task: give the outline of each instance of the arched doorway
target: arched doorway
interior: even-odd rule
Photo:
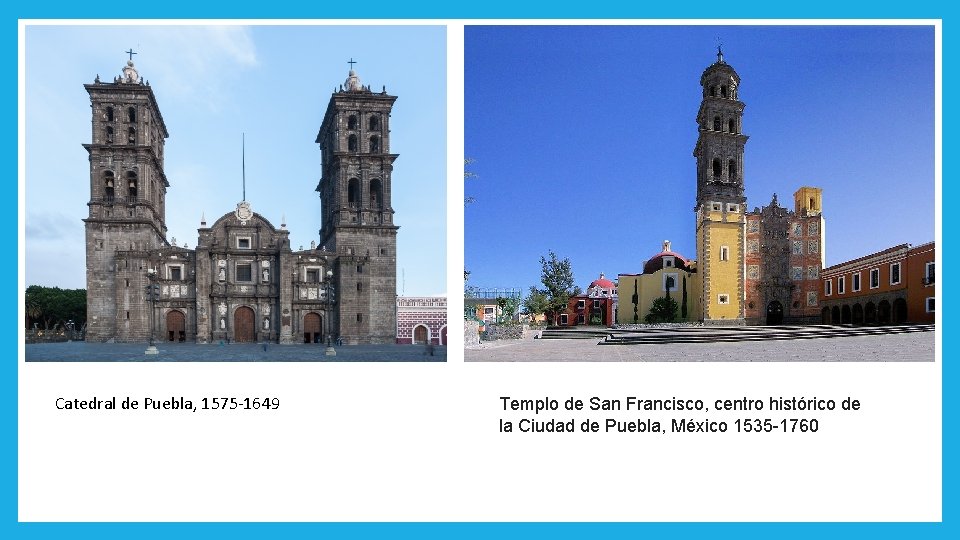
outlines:
[[[876,324],[876,305],[871,301],[866,304],[864,312],[864,320],[865,324]]]
[[[172,310],[167,313],[166,322],[167,340],[173,342],[175,341],[182,342],[186,341],[185,326],[185,316],[183,312],[176,310]]]
[[[237,309],[234,314],[234,342],[255,342],[255,315],[253,310],[245,305]]]
[[[421,324],[414,328],[413,337],[413,344],[426,344],[428,339],[428,335],[429,335],[427,327]]]
[[[851,309],[849,305],[843,305],[841,309],[841,324],[851,324]]]
[[[322,330],[322,319],[320,315],[316,313],[311,312],[304,315],[303,325],[304,343],[323,343]]]
[[[855,303],[852,309],[852,323],[855,325],[862,325],[864,321],[864,316],[863,307],[859,303]]]
[[[830,308],[825,306],[822,310],[821,317],[821,323],[824,324],[830,324],[831,320],[830,319]]]
[[[839,306],[833,306],[831,312],[831,324],[840,324],[841,318],[841,314]]]
[[[440,334],[440,344],[446,347],[447,343],[447,327],[445,326],[441,329]]]
[[[774,300],[768,304],[766,312],[766,324],[771,325],[777,325],[783,323],[783,305],[778,301]]]
[[[877,310],[877,322],[880,324],[889,324],[891,320],[891,305],[887,300],[883,300],[879,302]]]
[[[893,303],[893,324],[901,324],[907,322],[907,306],[906,301],[902,298],[897,298]]]

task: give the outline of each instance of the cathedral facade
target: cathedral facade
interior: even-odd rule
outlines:
[[[801,186],[794,194],[794,210],[780,207],[775,193],[770,204],[747,212],[744,188],[744,149],[749,136],[742,133],[742,121],[745,104],[739,98],[740,77],[718,49],[717,60],[701,74],[702,100],[697,116],[698,138],[693,154],[697,165],[696,229],[697,269],[700,287],[700,320],[707,324],[754,324],[811,323],[820,321],[819,293],[820,273],[824,266],[825,239],[821,188]]]
[[[161,341],[210,343],[233,342],[318,343],[338,339],[347,344],[396,342],[396,227],[391,204],[391,174],[397,155],[390,153],[390,114],[396,97],[364,87],[353,69],[340,89],[332,94],[316,139],[321,151],[320,210],[322,226],[319,241],[306,250],[291,250],[286,222],[276,226],[255,211],[248,200],[209,224],[202,219],[194,251],[166,240],[165,195],[172,186],[164,172],[164,142],[169,136],[153,91],[137,71],[132,61],[128,61],[121,76],[108,83],[98,79],[84,86],[90,96],[92,116],[92,143],[83,145],[89,153],[90,175],[89,215],[86,219],[87,337],[89,341],[143,342],[153,337]]]

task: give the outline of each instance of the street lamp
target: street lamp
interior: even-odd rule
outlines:
[[[147,271],[148,286],[146,288],[146,298],[149,308],[149,322],[150,326],[149,345],[145,352],[148,355],[157,355],[159,352],[155,345],[154,340],[155,325],[154,322],[155,303],[159,298],[160,289],[159,284],[155,283],[157,278],[156,269],[150,267]]]
[[[335,301],[334,297],[335,291],[332,281],[333,271],[328,269],[326,273],[325,287],[327,304],[329,308],[326,319],[327,329],[325,356],[336,356],[336,352],[332,344],[331,329],[332,322],[330,319],[334,310],[333,309]]]

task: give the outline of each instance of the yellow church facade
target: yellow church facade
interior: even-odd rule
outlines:
[[[619,299],[615,320],[619,324],[640,324],[645,322],[645,318],[650,312],[655,300],[668,295],[678,303],[677,322],[693,322],[699,320],[701,312],[700,292],[702,286],[696,268],[696,263],[671,250],[670,241],[664,241],[663,250],[646,261],[642,274],[619,274],[617,284]]]

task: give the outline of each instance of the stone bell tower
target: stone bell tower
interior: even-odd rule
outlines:
[[[334,279],[337,320],[334,326],[345,343],[394,343],[396,332],[396,236],[399,228],[395,225],[391,197],[393,163],[399,155],[390,153],[390,113],[397,96],[387,95],[385,88],[377,93],[362,84],[356,72],[350,69],[347,79],[331,96],[316,140],[322,151],[322,177],[317,187],[321,200],[321,247],[337,254]]]
[[[84,85],[91,102],[91,144],[83,144],[89,155],[90,193],[88,218],[84,219],[86,234],[87,339],[91,341],[144,341],[149,330],[148,313],[144,293],[147,254],[156,247],[166,246],[165,196],[168,183],[164,173],[164,143],[168,133],[152,90],[135,68],[130,50],[130,59],[122,69],[122,74],[111,81],[101,81],[98,75],[93,83]]]
[[[693,153],[697,168],[696,236],[699,271],[702,276],[702,319],[709,324],[742,324],[744,319],[744,256],[745,202],[743,176],[743,151],[748,137],[742,133],[742,116],[745,104],[738,98],[740,78],[734,69],[724,61],[722,50],[718,46],[717,61],[705,69],[701,77],[702,99],[697,118],[699,136]]]

